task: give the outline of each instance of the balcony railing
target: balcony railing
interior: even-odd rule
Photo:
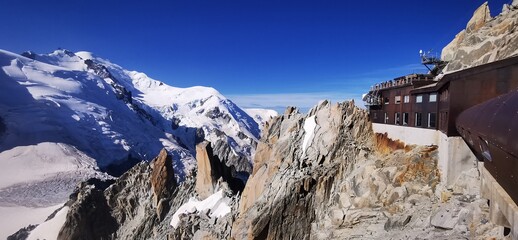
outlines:
[[[418,74],[413,74],[387,81],[380,83],[378,83],[373,86],[372,85],[370,91],[374,91],[393,87],[401,86],[405,85],[410,84],[415,81],[428,81],[433,80],[433,77],[428,75]]]

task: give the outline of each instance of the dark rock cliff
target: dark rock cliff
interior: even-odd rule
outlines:
[[[82,183],[71,197],[71,200],[66,204],[70,206],[66,221],[59,234],[59,239],[126,239],[131,238],[144,239],[154,235],[161,225],[169,225],[164,219],[173,204],[178,205],[182,202],[174,202],[173,198],[183,199],[186,197],[178,197],[179,193],[172,167],[172,159],[164,149],[151,163],[141,162],[124,174],[112,184],[103,189],[94,184]],[[161,235],[166,236],[166,232]]]

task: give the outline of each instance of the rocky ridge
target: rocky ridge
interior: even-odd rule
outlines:
[[[154,235],[167,236],[167,223],[166,216],[170,209],[179,204],[190,196],[190,181],[186,180],[178,186],[175,180],[171,162],[171,156],[163,149],[159,155],[149,163],[145,162],[139,163],[111,184],[104,184],[94,180],[80,184],[66,205],[70,207],[66,220],[59,233],[58,239],[117,239],[140,238],[159,238]]]
[[[518,1],[514,0],[510,5],[506,4],[504,5],[501,13],[495,17],[491,17],[489,7],[487,1],[476,10],[466,26],[466,28],[457,34],[453,40],[442,50],[441,59],[449,62],[444,71],[446,73],[460,70],[507,58],[518,54]]]
[[[150,163],[139,163],[112,184],[92,180],[80,185],[66,206],[70,208],[65,223],[59,233],[59,239],[311,239],[455,239],[497,237],[503,239],[503,229],[489,222],[489,209],[486,201],[480,198],[478,168],[465,172],[451,188],[436,194],[440,176],[437,166],[437,146],[409,146],[373,132],[365,111],[355,107],[353,102],[335,103],[323,101],[312,109],[306,116],[294,108],[288,108],[284,114],[269,121],[266,125],[254,159],[254,170],[242,191],[231,190],[229,177],[237,176],[225,169],[225,163],[212,153],[208,141],[198,144],[197,159],[198,175],[178,184],[174,181],[172,168],[168,167],[171,159],[164,150]],[[176,213],[195,199],[207,199],[221,189],[230,213],[216,218],[210,210],[188,209],[184,212]],[[178,223],[173,224],[175,215],[179,216]]]
[[[200,198],[206,198],[215,193],[218,188],[218,185],[222,182],[226,183],[232,192],[236,193],[242,192],[246,182],[249,176],[248,172],[243,171],[239,172],[234,166],[227,166],[225,162],[215,155],[210,143],[208,142],[199,143],[196,148],[197,171],[196,176],[196,184],[195,188]]]
[[[437,238],[460,239],[493,236],[502,237],[502,228],[489,223],[489,212],[486,201],[479,198],[476,185],[466,185],[478,178],[476,168],[457,183],[454,188],[440,196],[433,194],[440,178],[437,168],[437,150],[435,146],[408,146],[392,141],[385,136],[373,134],[366,112],[357,108],[351,102],[333,104],[326,101],[313,108],[306,117],[295,109],[288,109],[284,115],[269,123],[259,144],[254,161],[254,171],[249,180],[242,195],[238,214],[232,228],[232,239],[428,239]],[[307,124],[312,121],[316,122],[315,128],[307,130]],[[308,135],[313,136],[306,141]]]
[[[233,215],[229,214],[220,218],[209,217],[209,212],[194,212],[180,215],[181,223],[174,229],[170,224],[174,214],[188,199],[200,198],[197,192],[195,179],[191,176],[180,184],[176,183],[172,166],[172,156],[168,154],[166,150],[162,150],[158,156],[150,162],[141,162],[129,170],[116,180],[106,181],[93,179],[80,183],[64,207],[69,207],[64,224],[59,230],[58,239],[191,239],[195,236],[215,236],[219,239],[229,239]],[[228,204],[236,212],[238,199],[225,182],[220,179],[213,190],[222,190],[224,195],[229,199]],[[32,226],[13,235],[9,239],[26,239],[32,230],[37,227]],[[221,161],[219,166],[212,166],[216,169],[225,165]],[[54,217],[50,216],[48,221]]]

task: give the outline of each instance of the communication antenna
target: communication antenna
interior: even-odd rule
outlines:
[[[421,62],[430,72],[433,76],[437,76],[442,70],[446,65],[447,63],[446,61],[442,61],[437,55],[432,54],[431,51],[425,52],[421,50],[420,49],[419,54],[421,58]]]

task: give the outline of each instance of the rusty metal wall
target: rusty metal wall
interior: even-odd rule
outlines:
[[[456,123],[457,130],[475,154],[479,160],[484,161],[484,166],[507,192],[516,203],[518,203],[518,91],[516,90],[510,93],[502,95],[470,108],[462,112],[458,117]]]
[[[440,90],[441,93],[447,89],[449,94],[447,107],[441,104],[440,108],[448,112],[448,126],[440,129],[449,136],[459,136],[455,124],[457,117],[465,110],[473,106],[503,94],[508,93],[518,88],[518,57],[508,59],[464,70],[444,76],[441,82],[445,83]]]

